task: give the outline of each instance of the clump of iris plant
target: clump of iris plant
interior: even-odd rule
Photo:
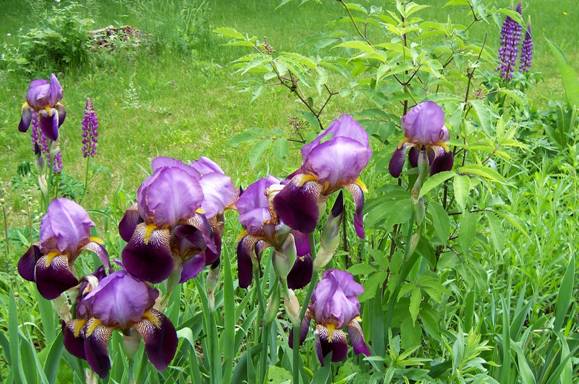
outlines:
[[[533,55],[533,42],[530,22],[527,26],[527,28],[521,49],[520,64],[519,68],[522,73],[528,72],[531,67],[532,63]]]
[[[370,350],[366,344],[360,324],[360,304],[358,298],[364,291],[363,287],[355,281],[350,273],[335,269],[331,269],[326,271],[314,290],[304,319],[301,325],[300,343],[304,341],[307,335],[311,320],[315,322],[315,345],[318,359],[323,365],[325,357],[331,354],[331,361],[336,362],[345,360],[348,353],[348,339],[353,348],[355,354],[370,355]],[[293,338],[290,334],[289,341],[290,347],[293,347]]]
[[[85,359],[93,371],[103,378],[107,376],[111,366],[108,354],[108,344],[114,331],[118,330],[127,337],[138,336],[145,342],[145,350],[150,361],[158,370],[164,370],[176,354],[177,336],[175,328],[169,319],[154,307],[159,291],[148,284],[134,277],[124,270],[119,270],[105,277],[102,273],[89,276],[79,287],[79,298],[76,304],[74,319],[63,324],[64,343],[68,351],[78,358]]]
[[[41,220],[40,231],[40,243],[33,244],[18,262],[18,272],[24,279],[35,282],[40,293],[45,298],[51,300],[56,298],[66,291],[79,284],[79,280],[73,270],[73,263],[83,251],[91,251],[98,255],[104,265],[110,269],[108,255],[101,239],[90,236],[90,232],[94,225],[87,212],[79,205],[70,199],[60,198],[51,202],[46,213]]]
[[[58,130],[65,120],[66,114],[64,107],[60,102],[63,96],[63,90],[56,76],[52,74],[49,80],[39,79],[31,81],[27,92],[26,101],[22,106],[21,113],[21,118],[18,129],[22,132],[26,132],[34,118],[38,118],[40,128],[46,137],[53,141],[58,140]]]
[[[96,154],[98,139],[98,132],[99,122],[91,99],[87,98],[85,105],[84,113],[81,126],[82,128],[82,146],[81,150],[84,158],[94,157]]]
[[[273,263],[279,278],[291,289],[299,289],[308,284],[312,277],[313,267],[310,248],[307,235],[301,232],[293,230],[285,224],[281,223],[272,204],[273,196],[284,187],[280,180],[272,176],[267,176],[249,185],[236,202],[236,207],[239,213],[239,220],[244,229],[237,247],[237,254],[239,286],[245,289],[251,284],[254,266],[258,265],[263,251],[271,246],[274,250]]]
[[[122,238],[128,242],[122,253],[123,263],[128,272],[140,279],[155,283],[165,281],[175,270],[180,276],[180,282],[184,282],[196,276],[205,266],[210,265],[214,267],[218,266],[221,247],[221,237],[223,229],[223,211],[234,204],[237,197],[237,192],[229,177],[225,175],[219,166],[207,158],[202,158],[188,165],[178,160],[159,156],[152,163],[153,174],[144,181],[137,191],[137,203],[127,210],[119,225],[119,232]]]
[[[361,238],[365,237],[362,217],[365,187],[359,178],[360,174],[369,162],[372,154],[367,133],[361,125],[349,115],[342,115],[310,143],[303,146],[301,150],[303,161],[301,167],[290,176],[289,180],[282,190],[274,197],[273,204],[276,212],[284,223],[294,229],[306,233],[311,233],[316,227],[320,214],[320,208],[331,194],[344,188],[352,194],[356,208],[354,223],[357,235]]]
[[[520,41],[522,29],[521,25],[509,16],[507,16],[504,21],[501,31],[501,40],[498,54],[499,58],[499,67],[496,69],[500,71],[500,76],[507,81],[511,79],[516,68],[516,64],[518,53],[518,49]],[[516,8],[516,12],[520,14],[522,13],[522,4],[519,2]]]
[[[444,124],[445,120],[444,112],[440,106],[434,102],[430,101],[425,101],[410,109],[402,118],[401,122],[405,137],[393,153],[389,163],[389,172],[393,177],[398,178],[402,171],[407,154],[409,159],[410,165],[415,168],[418,164],[418,159],[420,151],[426,151],[430,168],[430,175],[435,174],[439,172],[451,170],[453,165],[453,153],[449,151],[446,144],[449,138],[449,133]]]

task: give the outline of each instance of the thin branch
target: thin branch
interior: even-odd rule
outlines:
[[[361,38],[367,43],[371,46],[373,46],[372,44],[367,37],[360,29],[357,24],[351,12],[344,1],[342,0],[338,0],[339,3],[343,6],[347,13],[356,31]]]

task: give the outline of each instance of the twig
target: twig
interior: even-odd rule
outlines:
[[[351,12],[344,1],[342,0],[338,0],[339,3],[343,6],[347,13],[355,29],[358,34],[365,42],[371,46],[373,46],[373,45],[369,40],[365,34],[361,31],[356,22]]]

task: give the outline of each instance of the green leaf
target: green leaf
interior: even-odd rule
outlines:
[[[48,355],[44,364],[44,369],[47,379],[50,384],[55,383],[60,365],[64,346],[62,333],[59,333],[52,343]]]
[[[256,166],[264,152],[267,150],[272,143],[270,140],[262,140],[253,147],[250,153],[249,158],[250,165],[253,169]]]
[[[455,200],[461,211],[464,211],[466,207],[467,199],[470,189],[470,179],[468,176],[458,175],[454,178],[453,183]]]
[[[456,173],[452,171],[444,171],[446,172],[441,172],[429,177],[424,183],[420,191],[419,197],[423,197],[425,195],[433,189],[446,181],[456,176]]]
[[[491,133],[491,124],[490,120],[491,116],[491,112],[488,106],[481,100],[472,100],[468,103],[470,103],[476,113],[479,120],[481,126],[486,133]]]
[[[378,288],[385,280],[387,276],[387,272],[384,270],[379,270],[371,275],[364,284],[365,289],[363,294],[359,297],[359,301],[362,302],[366,301],[374,297]]]
[[[556,304],[554,328],[557,332],[563,326],[567,311],[573,299],[574,280],[575,270],[575,254],[572,253],[564,276],[561,283]]]
[[[458,169],[459,174],[465,174],[478,176],[493,181],[500,183],[507,183],[503,176],[498,173],[498,172],[491,168],[480,165],[469,165],[467,166],[463,166]]]
[[[487,217],[489,224],[489,228],[491,236],[491,239],[495,248],[499,253],[502,251],[504,238],[503,229],[501,223],[493,213],[487,213]]]
[[[225,38],[237,39],[241,40],[245,39],[244,35],[235,29],[230,27],[221,27],[214,29],[213,32]]]
[[[460,221],[460,225],[458,237],[459,243],[464,252],[467,253],[471,246],[474,240],[476,233],[477,216],[471,212],[465,211],[462,216]]]
[[[569,64],[562,51],[548,39],[546,39],[556,62],[565,90],[567,101],[571,106],[579,106],[579,78],[573,67]]]
[[[231,270],[231,266],[228,253],[225,252],[221,262],[224,267],[223,290],[223,296],[224,300],[223,311],[224,320],[222,335],[221,333],[222,340],[223,362],[224,369],[223,378],[223,383],[227,383],[231,382],[232,373],[235,354],[235,306],[234,297],[233,278]]]
[[[21,356],[20,353],[20,339],[18,329],[18,325],[17,308],[13,291],[10,291],[9,296],[8,321],[8,331],[10,346],[10,351],[11,353],[10,360],[12,364],[10,371],[10,377],[13,379],[8,382],[18,382],[26,384],[28,383],[23,369]]]
[[[349,268],[348,270],[351,274],[355,276],[360,275],[368,275],[371,273],[376,271],[376,268],[366,263],[358,263]]]
[[[420,309],[420,304],[422,300],[422,293],[420,288],[414,288],[411,293],[410,300],[409,310],[412,320],[413,325],[414,325],[418,316]]]
[[[448,239],[450,232],[450,219],[445,209],[440,204],[436,203],[430,203],[428,207],[431,215],[435,232],[441,243],[441,244],[446,245],[448,241]]]

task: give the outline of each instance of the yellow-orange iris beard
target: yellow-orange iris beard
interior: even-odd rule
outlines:
[[[146,245],[148,244],[153,232],[153,231],[157,229],[157,226],[153,223],[149,223],[151,224],[146,224],[144,238],[143,236],[143,241]]]

